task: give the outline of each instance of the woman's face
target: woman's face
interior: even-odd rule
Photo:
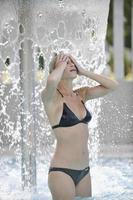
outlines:
[[[77,68],[69,56],[68,55],[68,59],[66,67],[63,74],[62,79],[67,79],[72,78],[73,79],[77,77]],[[55,69],[55,64],[54,64],[56,61],[57,55],[53,58],[52,63],[52,65],[54,65],[53,69]],[[51,73],[53,70],[50,72]]]
[[[77,69],[75,65],[70,58],[69,58],[67,62],[67,65],[64,71],[62,78],[63,80],[63,78],[66,79],[72,78],[72,79],[77,77]]]

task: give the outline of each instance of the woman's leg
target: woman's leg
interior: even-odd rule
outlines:
[[[53,199],[54,200],[74,200],[75,194],[75,186],[73,181],[71,177],[65,173],[61,171],[51,171],[48,175],[48,186],[51,192]]]
[[[83,177],[76,186],[75,190],[76,196],[85,197],[91,197],[92,196],[92,192],[91,177],[89,172],[88,174]]]

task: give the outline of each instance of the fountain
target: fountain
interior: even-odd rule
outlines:
[[[1,172],[0,199],[5,200],[11,199],[16,200],[22,199],[26,200],[33,199],[50,199],[50,193],[47,187],[47,172],[50,160],[53,153],[56,142],[50,126],[41,100],[40,93],[45,86],[49,70],[48,65],[53,52],[63,50],[72,54],[84,68],[102,74],[106,66],[105,47],[105,41],[109,8],[109,0],[87,0],[81,1],[71,0],[67,1],[63,0],[50,0],[43,1],[27,0],[0,0],[0,82],[0,108],[1,106],[0,117],[1,124],[0,131],[0,148],[1,156],[0,165]],[[97,126],[101,103],[101,99],[95,99],[86,105],[93,114],[93,120],[89,123],[90,135],[90,142],[87,146],[90,148],[92,165],[97,159],[97,153],[99,145],[99,138]],[[94,86],[98,83],[80,76],[74,81],[74,87],[76,88],[82,85],[87,85]],[[94,183],[94,194],[98,191],[96,183]],[[102,194],[103,188],[101,188],[102,199],[107,196]],[[7,181],[5,182],[5,176]]]

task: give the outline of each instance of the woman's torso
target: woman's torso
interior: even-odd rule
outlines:
[[[81,169],[87,166],[88,166],[89,162],[88,141],[89,134],[88,131],[88,125],[85,123],[78,123],[74,125],[67,127],[58,127],[54,129],[53,130],[53,134],[54,133],[57,140],[56,147],[53,157],[50,164],[51,167],[63,167],[75,169]],[[49,109],[46,103],[45,104],[46,113],[47,113],[51,126],[57,124],[59,124],[63,111],[63,103],[64,101],[78,119],[83,119],[86,115],[86,110],[84,106],[81,101],[83,99],[78,95],[76,95],[70,98],[71,97],[63,96],[63,97],[57,92],[57,101],[54,101],[53,105],[49,105]]]

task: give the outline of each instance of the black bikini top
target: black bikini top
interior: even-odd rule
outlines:
[[[63,111],[59,124],[55,125],[52,126],[53,129],[59,127],[69,127],[75,125],[79,123],[83,123],[87,124],[91,119],[92,117],[90,113],[86,108],[83,101],[81,99],[81,101],[83,104],[86,110],[86,116],[82,119],[81,120],[77,118],[77,117],[70,109],[66,104],[67,103],[63,102]],[[63,97],[62,93],[57,89],[62,96]]]

